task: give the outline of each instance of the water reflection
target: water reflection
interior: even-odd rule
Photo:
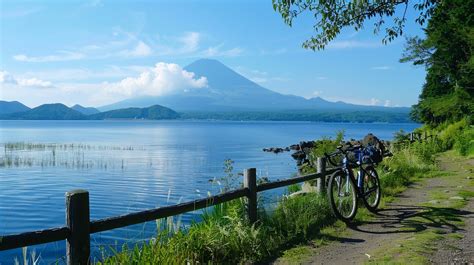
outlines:
[[[18,156],[23,161],[16,166],[0,166],[0,235],[15,233],[64,225],[64,195],[66,191],[81,188],[90,191],[91,219],[97,219],[200,198],[219,191],[219,187],[208,180],[223,177],[223,161],[229,158],[234,160],[235,173],[249,167],[257,167],[259,176],[266,176],[270,179],[284,179],[295,173],[295,164],[288,154],[268,154],[261,151],[262,147],[285,146],[304,140],[316,139],[322,136],[333,136],[337,130],[345,129],[347,138],[361,138],[370,131],[383,139],[390,139],[395,131],[402,129],[409,131],[415,128],[417,124],[362,124],[287,122],[224,122],[164,121],[158,122],[137,121],[0,121],[0,142],[3,148],[0,159],[6,159],[8,155]],[[151,238],[156,231],[156,223],[143,224],[105,232],[93,236],[93,246],[120,245],[124,242]],[[64,255],[64,242],[28,248],[36,249],[44,261],[54,261]],[[22,143],[52,145],[44,150],[5,150],[5,143]],[[0,252],[0,262],[11,263],[14,257],[21,257],[21,250]],[[199,216],[195,213],[182,215],[182,223],[188,223]],[[57,146],[72,144],[78,148],[60,148]],[[54,163],[46,163],[53,158],[52,147],[55,146]]]

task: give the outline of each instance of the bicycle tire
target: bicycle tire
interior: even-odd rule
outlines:
[[[329,180],[328,190],[327,194],[331,209],[334,215],[339,219],[345,222],[350,222],[355,216],[357,212],[358,205],[357,204],[357,189],[355,184],[351,177],[341,170],[339,170],[332,174]],[[341,188],[346,189],[346,191],[343,191],[344,197],[346,196],[352,195],[352,199],[347,199],[347,202],[341,195]],[[340,199],[336,203],[335,196]],[[348,205],[348,211],[344,210]],[[341,204],[344,203],[344,205]]]
[[[382,192],[381,191],[380,180],[377,171],[371,166],[365,167],[366,174],[364,182],[364,186],[362,191],[363,193],[361,197],[367,209],[372,212],[376,212],[381,199]],[[375,198],[369,197],[371,195],[375,195]],[[370,200],[369,202],[369,198],[371,198]],[[370,192],[370,194],[367,193]]]

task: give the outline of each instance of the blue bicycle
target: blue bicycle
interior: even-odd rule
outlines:
[[[358,199],[361,199],[365,205],[371,212],[375,212],[380,202],[381,194],[381,190],[379,178],[374,166],[377,162],[373,158],[380,154],[378,150],[372,146],[362,147],[364,146],[347,144],[346,146],[339,146],[336,152],[326,155],[327,160],[335,167],[341,167],[341,169],[335,172],[330,176],[328,184],[328,193],[327,193],[332,211],[336,217],[346,222],[350,222],[355,216],[357,212],[358,203]],[[354,170],[357,170],[357,179],[354,175]],[[342,161],[342,164],[334,161],[335,160]]]

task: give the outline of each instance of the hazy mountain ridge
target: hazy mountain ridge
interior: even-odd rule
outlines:
[[[97,109],[92,107],[85,107],[78,104],[75,105],[70,108],[74,110],[75,110],[85,115],[90,115],[99,113],[101,112]]]
[[[202,59],[194,62],[183,69],[194,73],[196,78],[206,77],[208,81],[208,87],[196,89],[191,89],[171,95],[157,97],[153,96],[146,96],[129,99],[99,108],[102,112],[94,108],[87,108],[76,104],[71,109],[62,104],[47,104],[31,109],[18,102],[11,102],[20,110],[22,105],[27,111],[0,114],[0,119],[93,119],[97,120],[104,119],[178,119],[243,120],[304,121],[343,122],[410,122],[409,115],[410,108],[392,108],[377,106],[367,106],[350,104],[342,102],[330,102],[318,97],[308,99],[293,95],[284,95],[265,88],[237,73],[217,60]]]
[[[18,101],[1,101],[0,99],[0,115],[4,114],[8,114],[17,112],[21,112],[26,111],[31,109]]]
[[[149,119],[153,120],[162,119],[175,119],[179,117],[179,114],[168,108],[162,106],[156,105],[146,108],[134,108],[122,109],[99,113],[88,115],[86,115],[63,104],[59,103],[55,103],[53,104],[44,104],[32,109],[26,111],[4,114],[0,114],[0,119],[7,120],[92,120],[115,119]]]
[[[95,114],[88,116],[88,119],[96,119],[100,120],[107,119],[147,119],[151,120],[172,119],[176,119],[180,117],[178,113],[171,109],[159,105],[155,105],[147,108],[128,108],[108,111]]]
[[[342,110],[338,111],[264,111],[222,112],[184,112],[180,113],[182,119],[211,120],[225,120],[240,121],[244,120],[249,121],[300,121],[323,122],[339,122],[362,123],[373,123],[377,122],[388,123],[410,123],[412,122],[406,113],[398,112],[374,111],[345,111]]]
[[[53,104],[44,104],[26,111],[7,114],[0,116],[0,118],[4,119],[23,120],[81,120],[86,119],[86,115],[83,114],[66,106],[66,105],[59,103],[55,103]]]
[[[284,95],[265,88],[237,73],[217,60],[207,59],[200,59],[183,68],[187,71],[193,72],[197,78],[204,76],[208,81],[208,86],[204,88],[194,89],[167,96],[154,96],[140,97],[128,99],[109,105],[98,108],[101,110],[111,110],[116,108],[135,107],[144,107],[156,104],[167,106],[179,112],[193,112],[197,111],[201,112],[242,111],[290,111],[312,110],[339,111],[343,110],[360,111],[368,111],[375,110],[391,112],[404,112],[408,113],[409,108],[390,108],[378,106],[367,106],[357,105],[341,102],[330,102],[318,97],[309,99],[293,95]]]

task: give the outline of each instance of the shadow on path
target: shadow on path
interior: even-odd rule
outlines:
[[[349,224],[348,227],[356,231],[373,234],[383,234],[406,233],[410,233],[422,231],[430,228],[434,228],[444,230],[447,232],[451,232],[464,231],[455,224],[462,222],[462,217],[472,214],[472,212],[450,208],[433,207],[423,206],[417,206],[394,204],[385,209],[378,210],[377,217],[372,221]]]

